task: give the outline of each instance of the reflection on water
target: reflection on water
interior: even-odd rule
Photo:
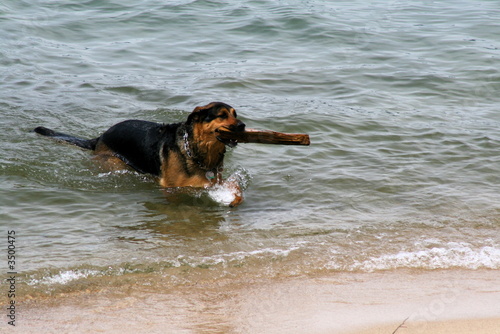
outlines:
[[[174,200],[175,204],[171,202],[167,204],[159,203],[144,203],[148,213],[143,216],[145,221],[133,226],[125,227],[125,228],[134,230],[139,229],[147,229],[160,239],[168,240],[173,237],[183,239],[200,238],[205,238],[214,234],[220,234],[221,225],[225,224],[227,208],[221,208],[215,204],[210,207],[200,206],[196,200],[191,204],[184,204],[190,201],[193,197],[189,195],[188,199],[181,199],[182,196],[176,195]],[[168,200],[172,200],[171,196]],[[119,225],[115,227],[121,228]]]

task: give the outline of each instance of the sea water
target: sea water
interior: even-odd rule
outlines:
[[[288,277],[345,272],[367,272],[404,269],[500,269],[500,72],[500,2],[483,0],[431,1],[201,1],[31,1],[5,0],[0,5],[0,106],[2,130],[0,134],[0,219],[3,249],[7,249],[7,231],[15,231],[19,295],[50,295],[60,291],[78,291],[89,286],[121,284],[121,278],[133,281],[135,277],[172,286],[192,283],[205,276],[211,279],[242,277]],[[311,147],[240,144],[226,153],[225,177],[236,177],[244,184],[245,201],[239,208],[228,208],[227,188],[167,196],[152,177],[129,171],[111,173],[92,161],[90,152],[36,135],[31,129],[41,125],[85,138],[94,138],[112,125],[127,119],[141,119],[166,123],[183,121],[194,107],[218,100],[232,105],[248,127],[311,135]]]

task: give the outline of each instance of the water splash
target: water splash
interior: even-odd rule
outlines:
[[[229,176],[222,184],[218,184],[208,189],[208,196],[214,201],[222,205],[228,206],[235,200],[237,196],[241,196],[241,192],[238,188],[239,186],[242,190],[247,187],[250,180],[250,177],[247,172],[243,169],[239,169]]]

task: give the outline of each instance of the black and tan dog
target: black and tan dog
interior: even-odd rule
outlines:
[[[221,139],[217,135],[217,129],[224,127],[232,131],[245,131],[245,124],[238,119],[235,110],[229,105],[219,102],[213,102],[205,106],[195,108],[184,123],[163,124],[139,120],[128,120],[114,125],[97,138],[87,140],[61,133],[42,127],[37,127],[34,131],[39,134],[61,140],[95,152],[96,156],[114,169],[122,169],[128,166],[141,173],[148,173],[158,177],[159,184],[163,187],[187,187],[206,188],[224,182],[221,175],[226,146],[236,146],[235,141]],[[230,186],[234,193],[234,201],[229,205],[236,206],[242,202],[242,193],[236,182],[232,182]]]

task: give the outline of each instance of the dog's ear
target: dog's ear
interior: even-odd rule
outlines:
[[[187,124],[192,124],[201,120],[206,116],[207,110],[202,108],[205,108],[203,107],[196,107],[188,117],[187,122]]]
[[[203,106],[197,106],[188,117],[187,122],[187,124],[192,124],[195,122],[199,122],[205,120],[207,116],[210,112],[214,105],[214,103],[210,103],[210,104]]]

